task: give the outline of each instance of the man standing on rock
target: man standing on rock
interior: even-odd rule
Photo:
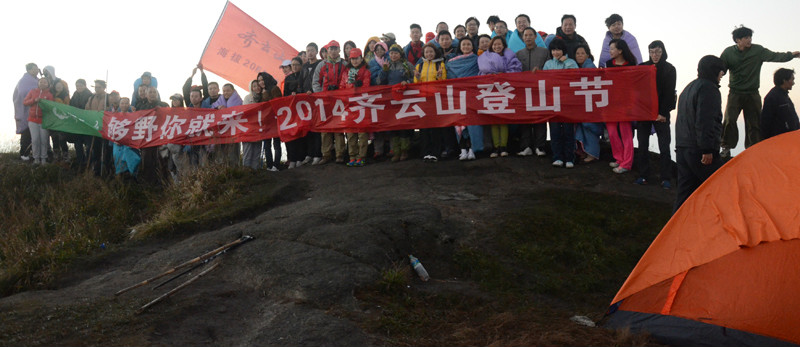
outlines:
[[[719,150],[719,137],[722,131],[721,95],[719,91],[719,83],[725,72],[725,67],[722,60],[716,56],[708,55],[701,59],[698,65],[698,77],[687,86],[680,95],[676,126],[676,160],[678,169],[677,186],[677,194],[673,213],[678,210],[683,203],[706,179],[722,165]]]
[[[733,39],[736,44],[725,49],[720,56],[726,68],[730,70],[729,85],[729,93],[724,118],[724,126],[721,141],[721,154],[723,158],[730,158],[730,150],[737,145],[739,138],[737,120],[740,112],[744,112],[745,128],[745,148],[748,148],[761,140],[759,125],[759,117],[762,107],[761,98],[758,92],[760,84],[760,70],[763,62],[787,62],[800,56],[800,51],[777,53],[756,44],[752,44],[752,37],[753,31],[747,27],[741,26],[732,32]]]

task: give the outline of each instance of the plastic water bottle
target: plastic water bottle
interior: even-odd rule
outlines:
[[[412,255],[409,255],[410,263],[420,278],[420,279],[424,281],[429,281],[430,277],[428,273],[424,267],[418,259]]]

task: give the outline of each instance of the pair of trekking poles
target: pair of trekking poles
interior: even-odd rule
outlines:
[[[172,274],[177,273],[176,275],[159,284],[152,289],[154,290],[184,275],[193,271],[198,268],[211,262],[228,251],[244,243],[255,239],[251,236],[245,235],[236,240],[176,266],[164,272],[116,292],[115,297],[132,290],[150,284],[159,279]],[[220,264],[218,260],[210,266],[190,279],[146,304],[136,311],[137,314],[141,313],[150,307],[174,294],[202,277],[214,269]],[[178,273],[177,272],[184,269],[187,269]]]

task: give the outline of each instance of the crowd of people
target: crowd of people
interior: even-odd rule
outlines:
[[[424,36],[421,25],[413,24],[409,27],[410,42],[402,47],[392,32],[369,38],[361,50],[353,41],[330,41],[321,47],[312,41],[295,58],[282,62],[282,82],[266,72],[259,72],[250,83],[248,94],[242,98],[232,85],[208,81],[201,65],[194,69],[180,93],[169,96],[170,104],[162,102],[156,78],[146,71],[135,83],[132,98],[122,97],[116,92],[106,93],[106,81],[94,80],[94,94],[88,90],[86,80],[77,80],[71,98],[68,83],[56,77],[54,68],[47,66],[42,73],[36,64],[29,64],[14,93],[21,158],[38,164],[67,158],[67,143],[73,143],[76,154],[74,166],[91,168],[98,174],[115,171],[153,180],[174,177],[211,161],[273,171],[337,162],[354,168],[385,160],[395,162],[411,159],[412,139],[419,138],[419,157],[428,163],[450,158],[466,161],[481,157],[534,156],[544,157],[551,153],[552,166],[567,168],[599,161],[602,139],[609,140],[613,159],[609,164],[614,173],[624,174],[636,168],[636,184],[647,185],[650,178],[648,147],[651,134],[657,135],[660,155],[660,186],[671,189],[672,171],[670,127],[672,111],[677,105],[676,69],[669,61],[665,43],[657,39],[647,45],[648,59],[644,61],[636,37],[626,29],[621,15],[613,14],[604,21],[607,29],[597,63],[586,40],[576,32],[577,17],[566,14],[552,34],[533,29],[529,15],[520,14],[510,24],[494,15],[487,20],[489,34],[479,34],[480,21],[472,16],[450,33],[448,23],[442,22]],[[462,126],[430,129],[406,130],[369,133],[313,133],[285,144],[288,153],[284,162],[279,138],[256,142],[205,146],[170,145],[138,151],[94,137],[49,131],[41,127],[42,115],[36,101],[46,99],[89,110],[125,112],[163,107],[219,108],[267,101],[283,96],[368,86],[419,83],[471,76],[540,70],[613,68],[639,65],[655,65],[659,116],[653,121],[598,123],[550,123],[510,125]],[[729,154],[739,139],[735,121],[744,109],[747,147],[770,135],[797,129],[797,117],[786,93],[793,83],[793,70],[781,69],[775,75],[776,90],[764,102],[763,116],[758,92],[760,69],[764,61],[784,62],[800,56],[798,52],[776,53],[752,43],[752,30],[740,26],[732,34],[735,45],[728,47],[716,60],[704,58],[697,73],[700,80],[710,80],[718,95],[719,76],[729,70],[731,89],[720,134],[700,132],[716,127],[703,122],[717,115],[709,103],[686,105],[684,112],[703,119],[681,128],[680,121],[677,130],[678,174],[701,177],[695,167],[681,171],[684,160],[709,169]],[[693,84],[686,88],[713,99],[707,83]],[[691,157],[682,157],[681,148],[692,147]],[[633,144],[634,131],[640,147],[636,156]],[[686,95],[680,103],[698,101]],[[684,177],[678,177],[678,185],[688,184]],[[200,84],[193,84],[199,70]],[[551,142],[547,146],[548,124]]]

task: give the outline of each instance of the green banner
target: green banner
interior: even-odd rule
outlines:
[[[43,128],[47,129],[60,131],[68,133],[94,136],[101,137],[100,131],[103,125],[103,112],[84,110],[52,101],[46,100],[40,100],[39,105],[43,112]]]

